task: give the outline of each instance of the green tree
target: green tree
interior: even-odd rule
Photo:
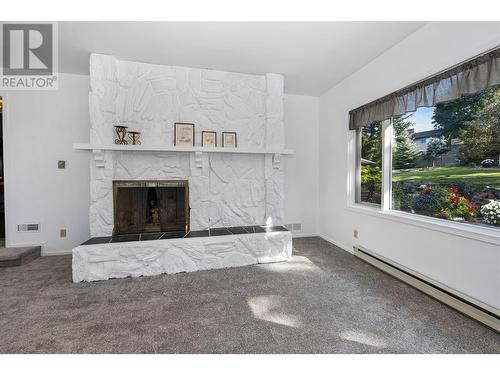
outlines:
[[[382,161],[382,122],[375,122],[371,124],[362,128],[362,141],[361,156],[362,158],[375,163],[379,167],[381,167]]]
[[[416,166],[416,161],[419,155],[419,154],[413,141],[407,133],[405,135],[404,133],[396,138],[396,143],[393,154],[393,169],[403,169],[412,168]]]
[[[475,119],[476,116],[479,111],[484,108],[488,101],[494,93],[494,89],[488,89],[475,94],[465,95],[452,101],[437,104],[435,108],[432,119],[435,129],[443,129],[443,135],[448,139],[457,138],[459,134],[459,130],[465,122],[469,122]]]
[[[403,169],[415,167],[417,158],[419,154],[413,141],[410,136],[408,129],[414,126],[415,124],[409,120],[412,114],[394,117],[392,122],[395,135],[395,143],[393,151],[393,168],[398,169]]]
[[[500,88],[497,88],[484,107],[479,111],[474,119],[465,123],[463,127],[459,130],[459,137],[462,143],[459,147],[458,159],[463,163],[479,163],[485,159],[493,159],[498,161],[500,157]]]
[[[427,145],[427,149],[425,154],[425,158],[428,160],[432,161],[432,165],[434,168],[436,158],[441,155],[448,151],[448,146],[447,148],[448,143],[444,136],[439,137],[441,138],[430,138],[428,143]]]
[[[407,134],[410,127],[414,127],[415,125],[416,124],[409,120],[412,117],[413,113],[392,117],[392,124],[396,137],[401,135],[405,133]]]

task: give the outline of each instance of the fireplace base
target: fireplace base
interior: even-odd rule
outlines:
[[[292,254],[292,238],[291,233],[285,230],[276,231],[195,237],[176,238],[140,241],[99,243],[88,245],[81,245],[73,249],[72,269],[74,282],[105,280],[113,278],[138,277],[213,269],[243,266],[261,263],[266,263],[286,261],[290,259]]]

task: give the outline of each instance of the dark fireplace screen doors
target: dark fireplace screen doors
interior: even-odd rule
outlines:
[[[142,181],[113,181],[114,230],[112,235],[152,232],[189,231],[189,213],[188,180],[144,180]]]

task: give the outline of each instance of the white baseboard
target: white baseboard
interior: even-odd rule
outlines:
[[[72,250],[62,249],[64,250],[57,250],[51,249],[53,250],[42,250],[41,255],[42,256],[52,256],[63,255],[67,255],[72,254]]]
[[[325,235],[320,234],[319,237],[332,244],[335,246],[340,248],[352,254],[354,253],[354,249],[353,248],[339,242]]]
[[[309,233],[295,232],[291,232],[292,234],[292,238],[296,238],[311,237],[317,237],[320,236],[316,233]]]

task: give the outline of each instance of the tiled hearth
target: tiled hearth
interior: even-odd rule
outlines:
[[[146,233],[136,234],[130,234],[102,237],[93,237],[80,245],[91,245],[111,243],[140,241],[161,240],[185,238],[206,237],[210,237],[228,235],[259,233],[267,233],[283,231],[288,231],[285,227],[281,226],[265,227],[267,226],[241,226],[237,227],[222,227],[205,230],[192,231],[185,233],[181,231],[173,232]]]

